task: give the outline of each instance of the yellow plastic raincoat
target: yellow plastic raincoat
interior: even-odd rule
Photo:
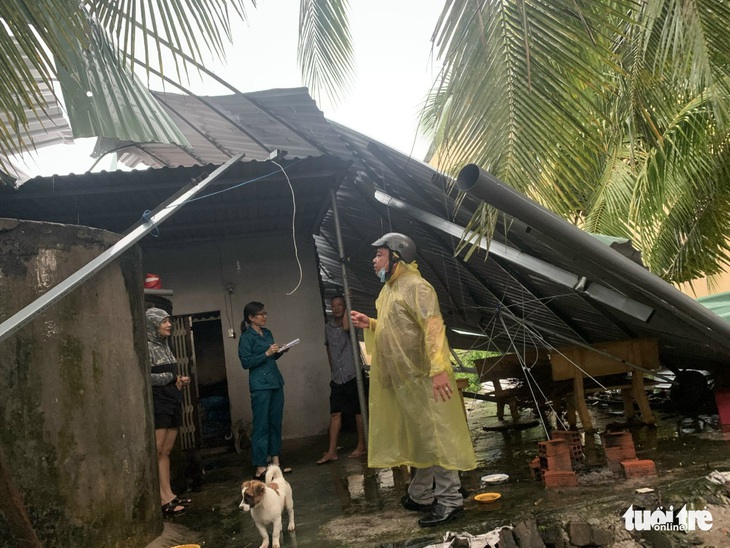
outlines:
[[[370,376],[368,466],[376,468],[386,468],[405,464],[420,468],[436,465],[453,470],[470,470],[476,467],[475,455],[461,401],[456,389],[445,330],[435,290],[420,274],[416,264],[399,262],[392,276],[384,285],[376,302],[377,320],[371,318],[369,328],[364,330],[366,349],[372,356]],[[446,370],[451,381],[452,397],[446,401],[435,401],[431,377]]]

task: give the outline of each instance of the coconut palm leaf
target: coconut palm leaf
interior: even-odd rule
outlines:
[[[154,140],[180,142],[180,135],[171,137],[175,131],[159,132],[161,126],[173,127],[169,119],[160,125],[160,115],[145,96],[146,90],[131,75],[132,61],[139,50],[143,51],[143,63],[165,67],[173,60],[178,73],[186,64],[185,58],[172,50],[165,60],[162,55],[161,38],[175,43],[184,54],[199,58],[203,50],[221,54],[224,41],[230,38],[230,22],[232,16],[245,17],[243,0],[126,0],[120,3],[107,0],[93,0],[83,3],[76,0],[17,0],[0,3],[0,61],[4,76],[0,84],[0,157],[33,147],[32,138],[28,128],[29,118],[42,119],[48,103],[43,91],[52,88],[59,71],[76,83],[77,90],[98,100],[117,101],[120,112],[125,114],[115,121],[120,129],[129,118],[138,129],[148,126],[141,132]],[[83,129],[80,134],[102,134],[109,129],[98,126],[101,117],[88,121],[93,130]],[[136,20],[151,29],[152,33],[138,33]],[[92,81],[107,83],[94,89]],[[117,48],[121,48],[122,54],[117,56]]]
[[[430,101],[427,122],[435,131],[440,168],[454,173],[466,163],[474,162],[569,220],[590,230],[632,237],[653,271],[670,281],[679,281],[717,270],[728,258],[728,246],[721,228],[727,217],[727,149],[730,105],[730,43],[727,39],[730,6],[720,0],[551,0],[471,1],[449,0],[437,25],[435,44],[444,63],[443,75]]]
[[[245,0],[90,0],[86,3],[75,0],[17,0],[0,4],[0,66],[6,76],[0,83],[0,168],[3,156],[33,147],[33,138],[28,129],[29,117],[42,119],[48,104],[44,96],[60,73],[75,135],[114,135],[121,139],[184,143],[183,138],[132,74],[135,63],[167,76],[172,71],[179,80],[191,67],[199,69],[202,57],[209,52],[223,58],[225,43],[231,40],[231,18],[245,19]],[[347,2],[343,0],[301,0],[299,58],[304,79],[316,95],[324,91],[336,98],[345,89],[353,72],[352,49],[347,18]]]
[[[347,0],[300,0],[298,58],[303,80],[317,100],[324,91],[333,101],[339,101],[351,83],[351,78],[354,72],[352,41],[347,17],[348,5]]]
[[[158,142],[171,143],[184,147],[190,146],[184,135],[172,121],[163,108],[131,70],[119,70],[126,65],[120,60],[119,51],[110,43],[104,31],[91,20],[89,24],[91,34],[89,38],[90,47],[84,51],[74,48],[66,53],[72,71],[60,65],[57,72],[63,93],[68,117],[75,137],[113,137],[117,139],[136,142]]]

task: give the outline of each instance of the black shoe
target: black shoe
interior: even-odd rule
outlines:
[[[433,507],[430,515],[422,518],[418,522],[419,525],[423,527],[431,527],[444,524],[456,518],[460,514],[464,512],[464,506],[452,507],[447,507],[437,503]]]
[[[434,505],[434,503],[427,504],[423,504],[417,503],[411,499],[409,495],[407,494],[401,498],[401,504],[405,509],[410,511],[425,512],[431,512]]]

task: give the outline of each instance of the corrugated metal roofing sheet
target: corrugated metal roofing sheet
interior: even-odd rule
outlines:
[[[10,152],[16,154],[26,151],[28,147],[28,143],[32,143],[36,148],[40,148],[61,143],[73,143],[71,129],[54,92],[43,80],[38,72],[24,56],[26,64],[42,94],[45,106],[37,105],[35,110],[28,108],[24,109],[28,122],[28,132],[17,136],[16,145]],[[13,178],[23,180],[27,178],[21,165],[11,162],[6,158],[2,158],[9,175]],[[0,109],[0,122],[9,127],[13,127],[14,123],[8,121],[6,114]],[[21,143],[26,143],[22,147]]]
[[[186,185],[212,172],[217,165],[110,172],[31,179],[17,190],[0,185],[0,216],[90,226],[122,233],[142,219],[144,212],[155,209]],[[252,161],[236,164],[210,185],[205,194],[188,203],[175,215],[169,218],[160,229],[156,242],[220,238],[260,232],[290,231],[293,209],[288,181],[279,167],[269,162]],[[335,157],[321,157],[279,161],[290,177],[297,202],[296,228],[300,231],[312,233],[324,213],[323,203],[329,202],[330,189],[336,189],[350,164]]]
[[[341,144],[322,114],[304,88],[295,88],[209,97],[153,92],[167,113],[181,129],[192,146],[191,150],[164,144],[128,143],[107,139],[97,146],[96,155],[112,150],[118,151],[122,162],[134,168],[142,163],[155,167],[172,167],[211,163],[222,164],[235,154],[246,153],[246,159],[266,160],[274,149],[286,150],[289,158],[301,158],[330,154],[343,156]],[[336,150],[329,150],[328,143],[337,143]]]
[[[370,139],[356,131],[326,120],[303,88],[204,98],[208,106],[198,100],[170,94],[158,95],[186,125],[181,128],[195,148],[190,155],[172,147],[155,147],[153,151],[159,165],[192,166],[198,163],[220,163],[230,153],[245,151],[249,159],[265,159],[273,148],[290,151],[285,166],[313,217],[299,228],[313,232],[324,287],[330,295],[342,287],[341,264],[333,215],[329,207],[328,188],[336,188],[347,270],[355,308],[371,314],[380,285],[372,270],[372,242],[387,231],[408,233],[417,244],[420,269],[437,291],[452,344],[460,348],[479,347],[505,351],[538,347],[547,348],[641,337],[659,337],[662,362],[667,366],[721,368],[730,366],[730,328],[719,337],[685,325],[682,314],[692,313],[646,298],[646,289],[615,277],[608,288],[618,297],[628,296],[653,312],[646,322],[561,283],[546,272],[479,251],[466,262],[455,254],[458,239],[374,198],[376,189],[419,209],[464,226],[480,203],[467,195],[457,209],[457,197],[447,178],[429,166]],[[162,185],[169,191],[207,168],[203,166],[141,172],[86,175],[40,181],[22,190],[16,202],[27,202],[23,213],[50,220],[103,223],[110,229],[137,219],[143,209],[154,206]],[[176,220],[175,238],[199,237],[201,222],[210,238],[251,230],[275,230],[276,221],[260,223],[269,216],[281,223],[283,213],[271,195],[280,193],[273,182],[247,196],[189,206],[191,213]],[[501,213],[494,239],[531,257],[575,275],[588,274],[590,283],[603,284],[601,272],[571,250],[571,242],[548,242],[519,219]],[[138,217],[119,219],[112,214],[93,217],[93,205],[107,198],[112,191],[115,201]],[[246,177],[271,169],[272,163],[253,161],[242,166]],[[126,158],[139,161],[151,150],[145,144],[126,148]],[[7,193],[0,193],[0,216],[16,215]],[[454,330],[482,333],[482,338],[469,337]],[[318,206],[323,215],[313,215]]]

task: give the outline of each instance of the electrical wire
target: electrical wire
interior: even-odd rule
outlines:
[[[296,241],[295,223],[296,215],[296,200],[292,184],[286,171],[282,166],[275,161],[270,161],[281,170],[285,177],[289,186],[292,198],[293,209],[292,218],[292,238],[295,255],[296,260],[299,272],[299,279],[296,285],[292,291],[286,293],[287,297],[291,295],[300,287],[303,277],[303,272],[298,253],[298,249]]]
[[[271,163],[277,166],[284,175],[288,184],[292,197],[293,210],[292,219],[292,235],[294,250],[299,272],[299,279],[294,289],[290,292],[286,293],[287,296],[291,295],[300,287],[303,277],[303,272],[301,262],[298,253],[298,249],[296,241],[295,225],[296,215],[296,201],[294,191],[289,177],[285,169],[278,163],[272,160]],[[238,184],[228,188],[188,200],[186,204],[196,201],[203,200],[222,193],[227,192],[272,176],[278,172],[274,171]],[[155,237],[159,236],[159,228],[151,219],[152,211],[146,209],[142,215],[142,221],[146,223],[151,223],[155,226],[153,235]],[[301,161],[301,158],[291,163],[290,167]],[[171,204],[161,209],[160,211],[174,206]]]
[[[273,171],[271,172],[237,184],[227,188],[201,196],[189,199],[183,205],[212,197],[223,193],[228,192],[247,185],[267,178],[275,175],[279,171]],[[149,210],[145,210],[141,217],[142,222],[154,224],[153,225],[156,231],[155,237],[159,235],[159,227],[150,219],[153,212]],[[160,209],[160,212],[175,206],[173,203]],[[288,182],[289,178],[283,168],[275,162],[271,162],[276,164],[284,173]],[[303,160],[301,159],[297,159],[291,163],[289,167],[291,167]]]
[[[233,306],[231,296],[233,289],[229,289],[224,277],[222,256],[219,245],[216,242],[215,246],[218,254],[219,262],[219,272],[221,280],[221,286],[224,292],[224,307],[229,329],[233,329],[233,323],[232,319],[233,311]]]

